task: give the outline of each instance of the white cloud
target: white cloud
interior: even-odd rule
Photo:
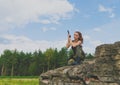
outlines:
[[[93,31],[98,32],[103,31],[99,28],[94,28]]]
[[[91,39],[90,36],[86,35],[83,35],[84,40],[88,41],[89,40]]]
[[[114,20],[106,24],[105,24],[93,29],[94,30],[87,31],[86,35],[82,36],[84,37],[84,47],[83,45],[85,52],[92,53],[96,52],[95,51],[96,46],[98,46],[102,44],[106,44],[113,43],[119,41],[120,41],[120,36],[119,38],[120,34],[120,26],[119,22],[120,24],[120,19],[115,19],[117,20]]]
[[[99,12],[107,12],[108,13],[110,18],[114,18],[115,17],[115,13],[113,12],[113,8],[108,8],[100,4],[99,7]]]
[[[0,53],[2,53],[5,49],[9,49],[12,50],[16,49],[20,51],[23,50],[21,51],[28,52],[32,52],[36,50],[41,49],[43,51],[44,51],[48,48],[52,47],[53,48],[58,48],[58,50],[65,46],[66,41],[64,40],[59,41],[55,41],[51,42],[53,41],[38,40],[32,40],[24,36],[20,36],[10,35],[1,35],[0,40],[0,45],[1,49]],[[1,39],[2,37],[2,41],[4,39],[5,40],[10,42],[8,43],[4,43],[6,42],[2,43]]]
[[[85,53],[92,53],[93,54],[95,50],[95,48],[87,46],[84,46],[83,49]]]
[[[94,38],[90,36],[92,35],[83,35],[84,41],[83,48],[86,53],[94,53],[95,52],[95,48],[100,45],[104,43],[102,41],[98,39],[94,39]],[[93,33],[95,32],[94,30]]]
[[[9,35],[1,35],[0,40],[0,45],[1,49],[0,54],[6,49],[8,49],[12,50],[17,49],[19,51],[30,52],[34,52],[35,50],[39,50],[39,49],[43,51],[44,51],[48,48],[52,47],[53,48],[57,48],[59,50],[63,47],[65,46],[67,41],[66,40],[54,41],[38,40],[32,40],[25,36],[21,36]],[[87,35],[85,35],[84,40],[85,40],[85,44],[83,46],[84,51],[88,53],[94,53],[95,49],[96,46],[101,44],[100,41],[95,40],[91,39],[91,37]]]
[[[55,24],[58,23],[61,18],[67,18],[65,17],[69,16],[70,12],[76,11],[75,10],[74,6],[70,3],[69,2],[68,0],[0,0],[0,30],[11,28],[13,28],[17,26],[24,25],[28,23],[35,22],[44,24],[55,23]],[[45,18],[45,19],[43,18],[44,16]]]
[[[57,30],[57,28],[52,27],[48,28],[44,27],[40,29],[44,32],[52,30],[53,31]]]
[[[103,44],[103,42],[99,40],[91,40],[90,43],[92,45],[95,47],[99,45]]]
[[[106,12],[107,10],[103,5],[99,5],[99,11],[102,12]]]
[[[105,6],[101,5],[99,5],[99,11],[102,12],[108,12],[110,13],[114,10],[111,8],[106,8]]]
[[[116,17],[115,16],[114,12],[113,14],[112,12],[110,16],[108,17],[112,18]]]
[[[83,47],[84,51],[87,53],[95,53],[95,48],[100,45],[104,43],[103,42],[99,40],[91,39],[91,38],[88,40],[83,39],[86,41],[84,41],[85,43]]]
[[[46,19],[45,21],[45,19],[38,22],[41,22],[39,23],[46,24],[50,24],[51,22],[51,21]]]

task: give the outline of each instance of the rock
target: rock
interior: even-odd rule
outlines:
[[[51,70],[47,72],[40,75],[40,85],[120,85],[120,42],[116,42],[113,44],[107,44],[101,45],[97,47],[96,48],[95,55],[95,59],[92,61],[86,61],[81,64],[82,65],[66,66],[53,70]]]

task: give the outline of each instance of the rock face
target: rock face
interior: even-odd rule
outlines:
[[[96,49],[94,62],[90,63],[86,61],[82,62],[84,63],[80,65],[70,66],[66,66],[53,70],[51,70],[47,72],[40,75],[40,85],[120,85],[120,42],[116,42],[113,44],[106,44],[98,46]]]

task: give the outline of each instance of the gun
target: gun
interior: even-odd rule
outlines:
[[[69,30],[67,30],[69,37],[70,39],[71,37]]]

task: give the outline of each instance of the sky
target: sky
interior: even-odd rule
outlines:
[[[80,31],[82,34],[84,39],[83,48],[86,53],[95,53],[95,47],[102,44],[113,43],[120,40],[120,0],[0,0],[0,55],[6,49],[14,50],[15,49],[26,52],[33,52],[40,49],[40,50],[44,51],[49,48],[57,48],[58,50],[65,46],[67,41],[67,30],[69,30],[73,40],[73,35],[75,31]]]

